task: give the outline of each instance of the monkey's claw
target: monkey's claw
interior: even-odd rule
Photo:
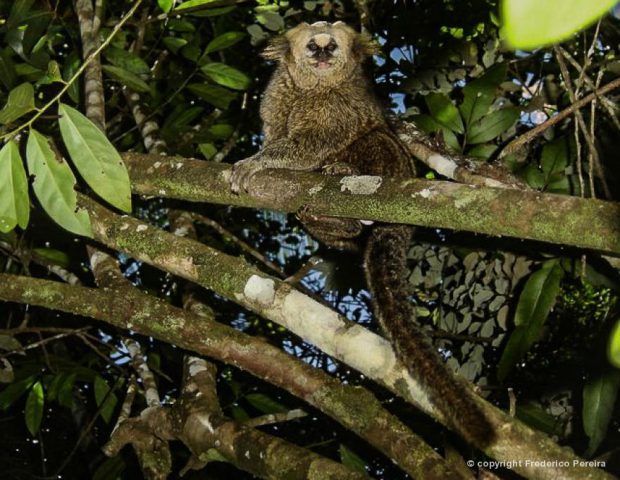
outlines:
[[[234,164],[230,181],[231,185],[231,189],[234,193],[238,193],[241,191],[247,192],[250,180],[257,173],[265,168],[261,161],[251,156],[250,158],[242,160]]]

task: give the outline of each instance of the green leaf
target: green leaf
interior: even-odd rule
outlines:
[[[118,455],[107,459],[100,464],[92,476],[92,480],[117,480],[121,478],[125,478],[122,474],[126,467],[125,461],[121,455]]]
[[[17,75],[14,64],[11,57],[10,50],[6,49],[0,51],[0,81],[2,82],[6,89],[11,89],[17,80]]]
[[[92,237],[92,232],[89,218],[87,212],[81,209],[77,210],[77,196],[74,189],[76,180],[68,164],[53,151],[47,139],[35,130],[31,128],[27,144],[27,162],[29,173],[34,176],[33,189],[43,208],[54,221],[64,228],[76,234]]]
[[[0,231],[5,233],[13,229],[17,223],[24,230],[28,224],[30,210],[28,190],[28,183],[25,171],[18,147],[13,141],[8,141],[0,151]]]
[[[366,464],[364,460],[343,444],[339,444],[339,450],[340,460],[342,464],[348,467],[353,470],[367,475]]]
[[[218,151],[216,147],[211,143],[202,143],[198,145],[198,148],[202,155],[208,160],[210,160],[217,152]]]
[[[609,338],[608,351],[608,358],[610,363],[616,367],[620,369],[620,321],[617,321],[613,328]]]
[[[245,398],[253,407],[262,412],[266,414],[287,412],[288,410],[285,406],[269,397],[263,394],[257,393],[253,393],[245,396]]]
[[[616,4],[618,0],[544,0],[503,0],[501,4],[501,13],[504,24],[503,33],[508,44],[515,49],[532,49],[562,41],[578,31],[592,24],[599,18],[604,15]]]
[[[604,439],[611,419],[620,385],[620,371],[615,370],[606,373],[588,382],[585,386],[583,392],[583,408],[582,413],[584,430],[590,439],[588,448],[584,455],[586,458],[592,456]]]
[[[509,107],[494,112],[468,125],[467,144],[474,144],[483,143],[495,138],[510,128],[516,121],[519,117],[520,113],[520,109],[513,107]]]
[[[533,404],[516,405],[516,417],[528,425],[549,435],[561,435],[560,423],[556,417],[548,413],[538,406]]]
[[[65,61],[63,69],[63,79],[67,81],[75,74],[81,65],[81,61],[78,55],[74,52],[72,52]],[[67,91],[71,99],[76,103],[80,103],[80,94],[81,96],[80,81],[74,81],[69,87]]]
[[[244,90],[248,88],[251,82],[249,78],[243,73],[235,68],[225,64],[214,62],[215,63],[210,63],[201,68],[201,69],[207,76],[220,85],[237,90]]]
[[[506,64],[500,64],[490,69],[481,77],[467,84],[463,89],[463,101],[459,108],[463,119],[467,126],[486,115],[495,98],[495,92],[506,76],[507,68]]]
[[[229,124],[215,124],[210,127],[207,131],[208,133],[217,139],[224,140],[230,137],[234,131],[234,127]]]
[[[34,436],[38,433],[43,415],[44,403],[44,393],[42,385],[38,380],[32,387],[26,401],[25,412],[24,411],[26,425],[30,433]]]
[[[35,256],[46,261],[47,262],[64,267],[66,268],[70,266],[71,259],[69,255],[62,251],[50,248],[34,248],[32,251]]]
[[[434,118],[429,115],[423,114],[417,114],[419,115],[414,115],[410,118],[417,126],[427,133],[435,133],[441,131],[442,127]]]
[[[101,415],[105,422],[108,423],[112,420],[112,416],[117,403],[117,398],[115,394],[110,391],[110,387],[104,379],[97,374],[94,379],[94,392],[96,404],[100,409]]]
[[[285,26],[284,18],[276,12],[272,11],[263,11],[263,12],[256,14],[256,18],[259,23],[269,30],[276,32],[283,30]]]
[[[77,373],[71,373],[67,375],[59,386],[57,397],[59,404],[68,408],[72,408],[74,400],[73,393],[73,388],[77,377]]]
[[[425,96],[426,103],[434,119],[438,122],[452,131],[458,133],[464,133],[464,128],[462,120],[458,110],[451,101],[445,94],[437,93],[431,93]]]
[[[235,31],[231,31],[222,34],[216,37],[208,43],[206,48],[205,53],[209,54],[210,53],[228,48],[242,40],[246,35],[244,32]]]
[[[171,0],[157,0],[158,5],[164,13],[168,13],[171,9],[175,1]]]
[[[11,123],[25,114],[35,109],[34,94],[34,89],[31,83],[22,83],[10,91],[7,102],[0,112],[0,124],[7,124]]]
[[[113,46],[108,46],[104,51],[105,56],[109,62],[122,69],[138,75],[143,74],[150,74],[150,69],[146,62],[142,58],[130,51]]]
[[[183,47],[188,44],[188,41],[182,38],[174,37],[165,37],[163,40],[164,45],[170,50],[174,53],[177,53],[179,49]]]
[[[209,4],[210,3],[212,3],[218,0],[188,0],[179,5],[175,8],[175,11],[178,11],[193,7],[196,7]]]
[[[146,82],[130,71],[111,65],[103,65],[102,68],[106,73],[123,85],[136,92],[142,93],[146,93],[150,92],[150,88]]]
[[[499,361],[498,370],[498,378],[503,381],[515,364],[522,358],[532,345],[540,338],[545,321],[555,302],[560,289],[560,282],[563,276],[564,272],[558,259],[553,259],[545,262],[541,269],[532,274],[528,279],[519,298],[514,320],[516,327],[511,335]]]
[[[59,122],[62,138],[74,164],[84,179],[95,192],[112,205],[126,212],[131,212],[131,193],[129,176],[126,167],[119,154],[100,129],[96,126],[86,117],[75,109],[64,104],[59,104],[59,111],[60,118]]]
[[[196,84],[189,84],[187,88],[193,93],[206,101],[212,105],[223,110],[227,109],[231,101],[233,101],[237,96],[237,94],[223,87],[217,85],[213,85],[194,83]]]
[[[476,146],[467,152],[467,156],[473,157],[477,158],[488,159],[498,150],[498,146],[494,144],[482,144]]]
[[[0,392],[0,410],[7,410],[12,405],[34,384],[36,380],[35,376],[30,376],[19,381],[10,384]]]

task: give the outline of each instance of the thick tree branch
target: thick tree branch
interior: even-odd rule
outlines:
[[[341,384],[335,379],[265,342],[218,323],[207,317],[187,312],[125,285],[125,280],[120,278],[103,289],[67,286],[57,282],[0,274],[0,299],[32,304],[98,319],[123,329],[128,329],[219,360],[243,369],[262,379],[286,390],[327,414],[377,448],[415,478],[443,479],[455,478],[443,459],[395,417],[387,412],[376,398],[364,388]],[[110,264],[110,258],[102,257],[98,251],[93,260],[103,276],[107,270],[109,277],[116,275],[116,266]]]
[[[122,217],[111,213],[91,200],[80,196],[80,204],[89,211],[95,238],[112,248],[124,251],[139,259],[201,285],[287,328],[332,356],[344,362],[393,391],[444,423],[448,423],[433,407],[419,384],[396,359],[388,342],[297,291],[284,282],[270,277],[237,258],[184,238],[179,238],[126,216]],[[515,469],[523,475],[544,478],[607,478],[604,472],[580,466],[578,457],[559,446],[545,435],[530,429],[483,400],[478,398],[479,407],[498,432],[496,441],[489,445],[476,445],[492,457],[506,461],[523,460]],[[572,467],[547,468],[549,459],[565,462]],[[465,438],[469,438],[468,432],[462,429],[458,432]],[[543,462],[545,469],[537,461]]]
[[[589,249],[620,256],[620,203],[537,192],[463,185],[450,182],[372,177],[339,177],[281,170],[267,170],[256,175],[252,187],[252,195],[236,195],[231,192],[228,181],[231,168],[221,164],[177,157],[166,158],[128,152],[122,156],[129,167],[134,193],[202,202],[207,202],[294,212],[305,206],[317,214],[441,228],[540,241]]]

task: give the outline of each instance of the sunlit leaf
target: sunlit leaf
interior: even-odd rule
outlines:
[[[0,151],[0,232],[7,232],[13,229],[17,223],[24,230],[28,224],[30,211],[28,189],[28,184],[26,174],[18,147],[13,141],[8,141]]]
[[[608,356],[610,363],[616,367],[620,369],[620,321],[617,321],[609,337]]]
[[[237,90],[244,90],[248,88],[250,84],[250,79],[242,72],[231,66],[221,63],[213,62],[215,63],[210,63],[201,68],[201,69],[207,76],[220,85]]]
[[[583,391],[583,408],[582,413],[584,430],[590,439],[587,451],[586,450],[585,457],[590,457],[597,449],[605,437],[613,412],[620,385],[620,371],[614,370],[597,377],[586,384]]]
[[[434,119],[441,124],[456,133],[464,133],[464,128],[463,123],[459,111],[449,98],[445,94],[437,93],[431,93],[425,96],[425,100],[430,111]]]
[[[31,250],[35,256],[48,262],[65,267],[65,268],[69,266],[71,261],[69,255],[65,252],[51,248],[35,248]]]
[[[559,260],[553,259],[545,262],[540,270],[533,273],[528,279],[519,298],[514,320],[516,327],[511,335],[499,361],[498,370],[498,379],[503,380],[514,366],[525,354],[534,343],[539,340],[545,321],[555,302],[560,289],[560,282],[564,273]]]
[[[174,0],[157,0],[158,5],[164,13],[168,13],[171,9],[174,3]]]
[[[53,151],[47,139],[31,128],[27,144],[27,164],[30,175],[34,176],[33,189],[40,203],[51,218],[65,229],[77,234],[92,237],[92,232],[89,218],[87,212],[81,209],[77,210],[77,196],[75,190],[75,178],[68,164]]]
[[[574,33],[593,23],[607,12],[616,4],[618,0],[543,0],[503,0],[501,4],[502,19],[504,23],[503,33],[507,42],[515,49],[531,49],[559,42],[569,37]]]
[[[131,195],[129,175],[126,167],[119,154],[100,129],[96,126],[86,117],[75,109],[60,103],[59,108],[60,119],[59,124],[62,137],[73,162],[84,179],[95,192],[112,205],[126,212],[131,212]]]
[[[122,68],[110,65],[103,65],[102,67],[103,71],[122,84],[132,90],[141,93],[145,93],[150,92],[150,88],[147,83],[135,74]]]
[[[188,0],[179,5],[175,8],[175,11],[178,11],[194,7],[205,6],[218,0]]]
[[[495,138],[510,128],[516,121],[519,117],[520,113],[520,109],[513,107],[509,107],[494,112],[470,124],[467,131],[467,144],[473,144],[484,143]]]
[[[42,384],[37,381],[32,387],[26,401],[25,410],[24,412],[26,425],[30,433],[34,436],[38,433],[43,415],[44,403],[44,393]]]
[[[272,11],[265,11],[256,14],[256,18],[263,26],[269,30],[276,32],[284,29],[285,25],[283,17],[276,12]]]
[[[222,34],[218,36],[211,40],[207,46],[205,51],[207,54],[227,48],[237,43],[243,39],[247,35],[243,32],[235,31],[231,31]]]
[[[34,89],[31,83],[22,83],[10,91],[7,102],[0,112],[0,124],[9,124],[27,113],[35,109],[34,94]]]

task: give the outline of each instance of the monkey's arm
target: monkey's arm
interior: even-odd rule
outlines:
[[[334,135],[334,130],[325,125],[318,128],[307,129],[299,132],[294,132],[289,136],[270,141],[256,154],[244,160],[238,162],[234,165],[231,180],[231,187],[233,191],[247,190],[252,177],[257,173],[265,169],[282,169],[306,171],[316,170],[333,162],[338,153],[345,149],[348,145],[348,139]]]

